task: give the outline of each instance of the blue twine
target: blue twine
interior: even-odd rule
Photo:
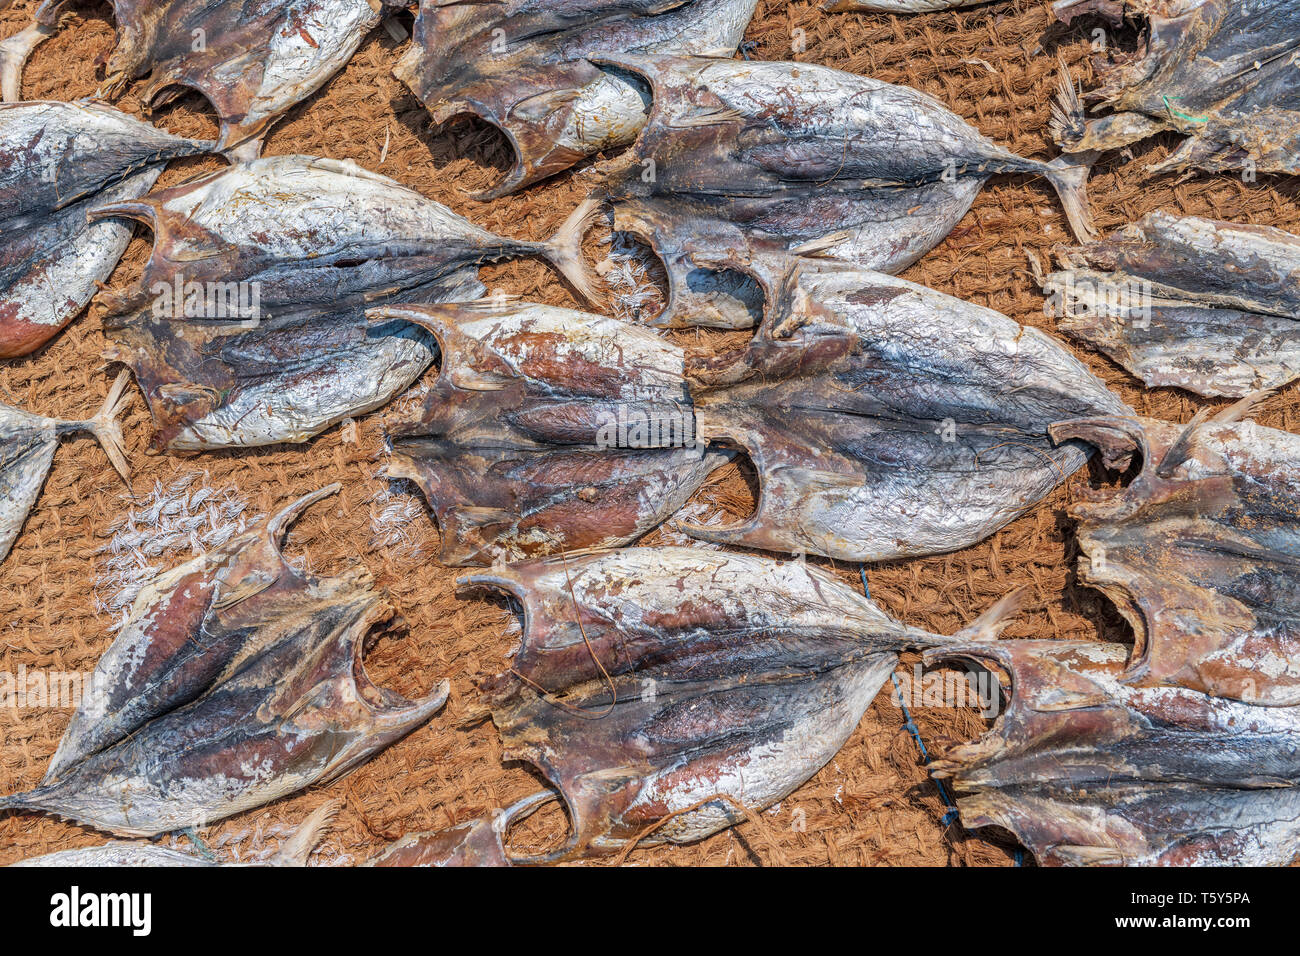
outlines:
[[[917,727],[904,700],[896,673],[892,673],[891,677],[904,720],[904,728],[914,740],[922,759],[923,764],[929,765],[930,757]],[[941,823],[946,827],[960,818],[956,805],[943,781],[932,778],[946,807],[945,811],[941,817]],[[864,565],[860,565],[860,574],[865,595],[869,600],[870,596]]]

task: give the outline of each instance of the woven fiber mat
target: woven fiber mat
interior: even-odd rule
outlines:
[[[336,573],[354,562],[367,564],[410,624],[407,636],[383,638],[369,653],[366,667],[379,683],[416,696],[448,677],[453,693],[442,714],[341,781],[212,826],[202,836],[223,859],[258,859],[329,796],[346,805],[313,860],[319,864],[361,863],[403,833],[451,826],[535,791],[539,782],[526,767],[503,765],[491,722],[475,722],[477,681],[502,669],[520,628],[504,603],[455,596],[455,571],[435,563],[438,530],[411,488],[378,478],[380,435],[373,419],[330,430],[311,443],[182,459],[144,455],[151,426],[137,392],[124,423],[135,472],[127,490],[89,437],[64,440],[43,494],[0,572],[0,670],[90,671],[108,644],[133,586],[297,496],[339,479],[343,493],[312,507],[289,534],[288,553],[318,572]],[[1049,158],[1056,152],[1046,129],[1059,52],[1077,80],[1091,81],[1092,21],[1053,27],[1045,1],[1003,0],[967,10],[910,16],[826,15],[809,0],[763,0],[746,37],[752,58],[807,60],[917,87],[936,97],[1003,146],[1026,156]],[[775,809],[693,846],[638,849],[630,863],[666,865],[846,864],[1013,865],[1015,841],[942,823],[944,807],[890,694],[882,692],[835,760]],[[395,178],[503,235],[542,239],[554,231],[596,179],[591,165],[496,202],[476,203],[464,193],[491,184],[507,165],[502,141],[494,131],[470,124],[435,131],[420,104],[390,72],[404,44],[381,27],[368,37],[348,67],[271,131],[265,154],[305,153],[347,160]],[[872,596],[889,614],[911,625],[950,635],[1016,586],[1029,585],[1031,599],[1006,636],[1130,639],[1126,625],[1103,597],[1078,583],[1067,506],[1078,486],[1105,478],[1084,469],[1030,514],[980,545],[952,555],[866,567]],[[1028,264],[1068,238],[1057,200],[1044,182],[1001,175],[988,183],[956,230],[904,276],[1052,332]],[[1143,167],[1167,155],[1174,140],[1167,136],[1103,158],[1089,187],[1098,225],[1105,232],[1157,209],[1300,230],[1300,185],[1275,177],[1248,184],[1233,176],[1144,179]],[[104,338],[94,305],[42,352],[0,365],[0,400],[47,415],[77,419],[98,408],[115,373],[98,359]],[[108,5],[74,7],[63,30],[36,51],[25,74],[24,98],[71,99],[93,93],[114,35]],[[0,793],[37,785],[69,718],[68,709],[0,708]],[[0,819],[0,862],[103,842],[104,835],[48,817],[11,814]],[[1185,422],[1203,402],[1173,389],[1150,392],[1098,354],[1075,350],[1124,400],[1146,414]],[[481,270],[488,288],[560,306],[578,306],[567,287],[539,261],[518,261]],[[695,514],[746,514],[754,499],[741,465],[717,472],[696,497]],[[975,710],[922,707],[913,713],[925,744],[977,735],[988,723]],[[206,102],[191,94],[158,111],[153,121],[180,135],[215,137],[216,124]],[[551,807],[521,824],[511,842],[530,849],[558,843],[566,829],[562,811]],[[1267,403],[1262,422],[1291,430],[1300,418],[1300,393],[1292,387]],[[137,276],[150,245],[138,234],[108,285],[118,290]],[[26,24],[35,3],[22,0],[0,14],[0,38]],[[169,185],[221,164],[207,159],[172,164],[159,185]],[[681,344],[711,348],[729,345],[728,335],[675,332]],[[588,240],[593,263],[609,254],[598,228]],[[645,539],[650,544],[686,540],[669,526]],[[1109,41],[1132,48],[1137,34],[1119,30]],[[834,571],[856,585],[858,566],[835,566]],[[140,103],[128,92],[123,108],[138,113]]]

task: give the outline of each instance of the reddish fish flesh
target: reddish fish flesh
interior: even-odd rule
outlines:
[[[693,411],[683,376],[684,352],[651,330],[611,318],[536,304],[484,302],[383,307],[369,312],[376,323],[410,322],[434,335],[442,355],[441,374],[419,405],[386,418],[392,454],[388,475],[415,480],[429,501],[442,531],[442,563],[473,566],[577,549],[622,546],[655,527],[683,505],[709,474],[732,454],[696,443]]]

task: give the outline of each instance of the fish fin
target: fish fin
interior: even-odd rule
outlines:
[[[1071,866],[1125,865],[1128,861],[1123,852],[1118,848],[1090,845],[1059,845],[1051,848],[1049,855],[1056,860]]]
[[[1076,87],[1070,76],[1063,55],[1058,52],[1058,62],[1059,72],[1056,96],[1051,105],[1051,114],[1049,122],[1049,130],[1055,142],[1068,152],[1071,146],[1081,142],[1086,133],[1086,118],[1081,100]]]
[[[1240,421],[1253,415],[1263,403],[1276,394],[1280,386],[1273,386],[1249,393],[1233,404],[1212,415],[1210,420],[1219,423],[1228,423]]]
[[[1097,238],[1098,233],[1093,223],[1087,192],[1087,182],[1092,166],[1100,154],[1096,150],[1086,153],[1066,154],[1045,165],[1044,174],[1058,194],[1071,228],[1077,239],[1084,242]]]
[[[1000,599],[969,625],[954,635],[954,639],[978,641],[993,641],[1022,608],[1028,593],[1027,588],[1022,587],[1011,592]]]
[[[117,418],[129,402],[126,388],[131,376],[130,371],[122,370],[115,381],[98,413],[84,423],[85,427],[99,442],[115,469],[123,479],[129,483],[130,469],[126,455],[124,438]]]
[[[545,257],[588,302],[596,302],[596,272],[587,264],[582,251],[582,242],[593,221],[600,212],[603,201],[602,197],[594,194],[587,197],[564,222],[556,233],[543,244],[542,251]]]
[[[331,799],[324,803],[310,814],[281,846],[271,859],[271,866],[306,866],[308,858],[322,837],[324,831],[334,820],[342,805],[342,800]]]

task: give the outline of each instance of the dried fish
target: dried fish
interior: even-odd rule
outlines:
[[[259,866],[297,867],[306,866],[309,858],[341,806],[338,801],[327,801],[310,814],[268,860],[260,863],[223,863],[193,853],[143,842],[112,842],[100,846],[61,851],[23,860],[10,865],[16,867],[174,867]]]
[[[483,686],[503,742],[503,758],[532,763],[561,791],[573,829],[566,843],[554,852],[512,859],[514,863],[553,862],[619,850],[629,844],[695,841],[743,819],[743,808],[761,809],[785,797],[829,761],[848,738],[906,646],[928,646],[947,639],[899,624],[851,588],[807,564],[693,548],[633,548],[566,559],[551,558],[468,575],[461,584],[503,590],[521,604],[524,635],[509,670]],[[1006,598],[970,627],[970,634],[995,634],[1017,602]]]
[[[1116,56],[1113,66],[1101,73],[1102,85],[1086,97],[1112,112],[1100,117],[1087,118],[1071,83],[1064,81],[1052,129],[1057,140],[1068,151],[1119,149],[1165,130],[1188,137],[1172,155],[1147,169],[1151,174],[1169,171],[1246,169],[1250,171],[1300,174],[1300,80],[1295,61],[1300,52],[1300,7],[1292,0],[1126,0],[1122,3],[1093,0],[1066,0],[1055,5],[1056,15],[1067,22],[1082,12],[1098,12],[1117,22],[1123,15],[1147,17],[1148,27],[1144,46],[1137,54]]]
[[[207,152],[213,144],[178,138],[103,104],[36,101],[0,105],[0,359],[29,354],[53,337],[86,306],[99,284],[109,276],[130,239],[131,227],[120,222],[87,223],[86,210],[97,203],[135,199],[149,191],[169,159]]]
[[[649,99],[640,84],[620,71],[601,69],[586,59],[594,54],[628,52],[733,55],[756,6],[756,0],[457,0],[421,0],[413,41],[394,72],[427,106],[438,124],[462,114],[475,114],[502,130],[515,150],[515,164],[499,185],[480,194],[480,198],[495,198],[562,171],[594,153],[630,143],[646,120]]]
[[[1300,664],[1295,624],[1300,597],[1295,571],[1300,555],[1300,504],[1293,479],[1300,467],[1300,437],[1242,420],[1265,395],[1255,394],[1212,417],[1201,414],[1186,425],[1128,417],[1061,423],[1053,433],[1094,441],[1116,465],[1140,456],[1142,469],[1125,489],[1090,493],[1070,510],[1079,523],[1082,577],[1113,600],[1135,631],[1134,646],[1075,641],[970,642],[927,652],[927,660],[959,658],[991,668],[1012,691],[1010,706],[983,740],[954,747],[931,765],[936,775],[953,779],[964,824],[971,827],[995,824],[1013,831],[1044,864],[1222,865],[1288,863],[1300,853]]]
[[[1300,376],[1300,238],[1275,228],[1178,217],[1156,211],[1103,240],[1058,253],[1066,268],[1047,277],[1045,284],[1063,330],[1101,350],[1149,386],[1178,386],[1203,395],[1240,397],[1258,389],[1282,385]]]
[[[367,865],[379,867],[501,867],[513,865],[504,845],[504,836],[509,827],[544,804],[557,799],[557,795],[549,791],[542,791],[524,798],[508,807],[497,811],[489,818],[477,818],[444,830],[408,835],[392,843],[386,851]]]
[[[51,468],[55,451],[62,436],[83,432],[93,435],[103,448],[111,463],[124,480],[130,478],[122,433],[117,418],[128,400],[124,395],[128,377],[123,373],[116,380],[99,412],[90,419],[77,421],[53,419],[31,413],[0,403],[0,563],[7,556],[39,494]]]
[[[259,3],[215,3],[196,0],[112,0],[118,41],[109,59],[99,97],[117,98],[133,79],[149,74],[151,79],[142,93],[143,102],[156,107],[178,96],[186,87],[198,91],[212,103],[222,124],[219,148],[249,159],[256,156],[267,130],[294,105],[306,99],[347,63],[367,33],[381,21],[381,0],[265,0]],[[35,13],[33,25],[0,45],[0,87],[7,102],[19,100],[22,69],[33,48],[55,32],[68,0],[46,0]]]
[[[620,54],[595,59],[643,75],[654,89],[652,115],[623,163],[609,174],[608,190],[615,209],[615,229],[642,236],[663,259],[670,283],[670,301],[657,324],[747,327],[755,323],[754,289],[733,271],[715,272],[689,265],[691,252],[730,252],[738,262],[763,251],[817,252],[891,273],[900,272],[943,239],[969,209],[983,182],[996,173],[1029,173],[1045,177],[1057,191],[1074,232],[1082,239],[1092,236],[1085,186],[1091,156],[1062,157],[1050,163],[1019,157],[996,145],[936,100],[916,90],[811,64]]]
[[[151,720],[200,697],[264,650],[297,634],[334,625],[317,603],[339,594],[346,602],[358,586],[349,578],[321,580],[292,568],[279,549],[290,524],[310,505],[341,490],[337,483],[291,502],[258,527],[157,577],[139,593],[118,636],[96,665],[92,692],[74,713],[48,769],[43,783],[50,784],[79,762],[130,735]]]
[[[1084,579],[1105,592],[1129,621],[1135,632],[1134,659],[1125,679],[1143,686],[1177,686],[1267,706],[1300,706],[1300,639],[1294,622],[1300,617],[1300,592],[1296,585],[1296,567],[1300,557],[1300,507],[1295,478],[1300,471],[1300,437],[1241,419],[1268,393],[1257,393],[1209,418],[1207,408],[1185,426],[1145,419],[1120,418],[1062,423],[1052,429],[1056,438],[1082,438],[1098,445],[1111,462],[1141,456],[1142,472],[1119,494],[1075,505]]]
[[[956,658],[1006,676],[1011,692],[1009,705],[986,737],[942,751],[930,767],[936,777],[952,781],[963,825],[970,829],[993,825],[1012,831],[1034,854],[1040,865],[1283,865],[1300,855],[1300,709],[1261,706],[1181,687],[1136,686],[1127,679],[1127,645],[1068,640],[977,641],[927,652],[927,663]]]
[[[649,329],[610,318],[550,306],[485,302],[460,304],[393,306],[370,310],[375,322],[409,321],[434,334],[442,353],[442,373],[416,408],[389,416],[386,425],[393,453],[387,474],[416,481],[431,505],[442,531],[441,562],[455,565],[484,564],[577,549],[622,546],[656,526],[685,503],[711,471],[727,461],[732,454],[696,443],[694,417],[683,377],[684,353]]]
[[[755,336],[744,352],[700,359],[687,371],[701,440],[738,446],[750,454],[761,481],[755,514],[736,527],[681,526],[703,540],[858,561],[872,561],[953,551],[981,540],[1034,506],[1087,460],[1088,446],[1080,441],[1054,445],[1047,431],[1054,421],[1132,412],[1059,343],[994,311],[849,263],[792,258],[753,260],[745,267],[729,257],[695,256],[693,262],[745,271],[764,291],[768,310]]]
[[[378,408],[413,382],[435,358],[430,336],[404,322],[367,326],[363,308],[385,302],[463,300],[482,295],[476,265],[505,258],[537,255],[550,261],[585,296],[592,287],[580,247],[583,230],[598,207],[594,200],[581,205],[550,241],[510,240],[480,229],[444,207],[395,182],[349,163],[299,156],[277,156],[245,162],[138,200],[99,207],[94,216],[138,218],[152,227],[156,243],[141,279],[124,295],[107,297],[107,357],[133,369],[156,422],[153,449],[178,452],[307,440],[334,423]]]
[[[147,836],[207,824],[348,773],[378,751],[427,721],[447,700],[446,680],[427,697],[412,701],[370,682],[361,660],[367,639],[399,625],[398,617],[361,567],[332,580],[282,571],[271,583],[260,577],[263,565],[234,561],[209,591],[187,575],[174,580],[171,599],[153,602],[158,624],[147,650],[163,658],[160,665],[144,660],[140,706],[114,696],[111,718],[120,732],[169,700],[161,682],[170,673],[185,685],[171,695],[179,701],[226,657],[222,674],[199,696],[141,724],[126,736],[71,764],[66,759],[54,782],[0,800],[0,809],[43,811],[120,834]],[[186,657],[189,647],[200,647],[214,624],[217,652]],[[208,603],[211,614],[193,614],[193,599]],[[82,750],[101,743],[81,736],[75,742]],[[120,680],[130,679],[121,668],[109,669]],[[199,676],[191,684],[190,663]]]

